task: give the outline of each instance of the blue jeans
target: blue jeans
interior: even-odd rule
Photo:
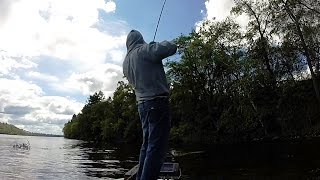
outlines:
[[[139,169],[137,173],[137,180],[154,180],[158,179],[161,167],[165,158],[168,146],[168,141],[170,129],[170,122],[169,103],[167,98],[156,98],[158,99],[149,100],[142,103],[138,104],[138,109],[142,126],[143,136],[143,143],[141,147],[139,161]]]

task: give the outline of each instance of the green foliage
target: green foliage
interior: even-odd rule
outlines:
[[[180,37],[176,41],[180,47],[181,60],[168,63],[170,82],[173,83],[171,93],[171,102],[173,109],[173,128],[171,134],[172,141],[197,142],[201,141],[205,143],[233,141],[238,140],[251,140],[257,138],[280,136],[305,135],[318,124],[319,110],[319,104],[316,100],[316,93],[312,93],[313,82],[305,77],[306,64],[302,46],[296,45],[297,38],[288,39],[289,35],[285,37],[271,19],[280,17],[280,13],[267,1],[255,1],[239,0],[233,11],[236,14],[246,13],[250,18],[247,30],[243,33],[239,30],[239,26],[230,19],[220,22],[205,22],[198,32],[193,32],[189,35]],[[315,37],[319,37],[319,32],[309,30],[308,33]],[[276,43],[274,36],[281,37],[280,42]],[[283,28],[287,31],[288,26]]]
[[[174,143],[209,143],[247,141],[263,138],[278,137],[287,137],[299,135],[319,135],[320,102],[319,95],[320,53],[320,20],[320,4],[310,0],[303,1],[297,0],[279,0],[265,1],[237,0],[232,12],[236,15],[245,14],[249,17],[249,22],[244,32],[230,17],[220,22],[207,21],[203,23],[199,30],[180,37],[175,40],[179,48],[180,60],[167,62],[167,76],[171,85],[170,102],[172,114],[172,126],[170,140]],[[89,97],[88,102],[78,115],[74,115],[64,128],[64,137],[93,141],[99,143],[103,142],[140,141],[141,131],[134,93],[132,87],[120,81],[113,97],[106,100],[101,91]],[[307,69],[312,73],[306,77]]]
[[[89,96],[88,101],[86,105],[87,106],[91,106],[95,104],[100,102],[105,99],[104,95],[102,91],[101,91],[94,93],[95,94]]]
[[[137,141],[140,131],[138,127],[140,127],[138,119],[138,114],[135,102],[135,97],[132,87],[120,81],[116,90],[112,98],[105,99],[104,95],[101,91],[90,96],[86,104],[78,115],[73,115],[72,119],[64,125],[63,131],[66,138],[78,139],[91,141],[97,144],[110,143],[115,143],[125,141]]]
[[[18,135],[29,136],[40,136],[57,137],[61,137],[61,135],[45,134],[41,133],[37,133],[31,132],[18,128],[15,126],[11,124],[5,123],[1,123],[0,121],[0,134]]]
[[[31,134],[31,133],[24,130],[16,127],[16,126],[9,124],[5,123],[1,123],[0,121],[0,134],[4,134],[17,135],[27,135]]]

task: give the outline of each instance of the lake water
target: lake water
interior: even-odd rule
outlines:
[[[180,163],[183,175],[181,179],[190,180],[227,180],[231,179],[240,180],[304,180],[320,180],[320,140],[309,140],[307,141],[299,141],[288,143],[271,143],[239,145],[219,145],[201,149],[196,147],[185,147],[175,148],[172,152],[175,157],[174,160]],[[42,137],[2,135],[0,135],[0,178],[5,180],[10,179],[105,179],[123,179],[124,172],[126,172],[137,163],[138,155],[137,147],[127,146],[115,148],[111,148],[108,150],[95,150],[91,148],[83,141],[65,139],[61,137]],[[13,148],[13,144],[20,144],[23,143],[30,143],[32,149],[21,149]]]
[[[86,147],[86,145],[83,141],[65,139],[61,137],[45,137],[23,136],[0,135],[0,179],[71,179],[97,179],[101,177],[105,179],[121,179],[127,170],[119,159],[121,158],[116,158],[117,154],[115,150],[94,151],[92,148]],[[28,143],[29,142],[31,147],[30,150],[18,148],[13,148],[14,144]],[[130,163],[130,157],[127,161]]]

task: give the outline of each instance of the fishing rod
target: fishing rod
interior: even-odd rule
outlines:
[[[162,17],[163,10],[165,6],[166,2],[166,0],[164,0],[164,1],[160,14],[157,24],[155,32],[153,39],[153,43],[155,40],[155,39],[157,32],[161,17]]]

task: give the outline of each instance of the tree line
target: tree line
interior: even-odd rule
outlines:
[[[29,136],[40,136],[57,137],[61,137],[61,135],[48,134],[38,133],[30,132],[19,128],[11,124],[5,123],[0,122],[0,134],[18,135]]]
[[[28,135],[29,132],[26,131],[22,129],[16,127],[16,126],[9,124],[5,123],[1,123],[0,121],[0,134],[4,134],[17,135]]]
[[[248,141],[266,138],[288,138],[296,136],[314,136],[319,134],[320,106],[320,15],[320,2],[311,0],[263,0],[259,1],[243,0],[235,0],[236,5],[231,12],[235,16],[244,14],[249,17],[249,21],[245,29],[231,18],[218,22],[209,20],[203,23],[199,29],[176,39],[179,48],[180,60],[168,60],[166,64],[168,79],[170,83],[170,101],[172,116],[171,142],[194,143],[210,143]],[[112,98],[105,99],[101,91],[90,96],[87,103],[79,114],[74,116],[65,126],[63,130],[65,137],[93,141],[98,143],[105,142],[139,141],[141,134],[139,118],[133,89],[127,84],[120,81]]]

